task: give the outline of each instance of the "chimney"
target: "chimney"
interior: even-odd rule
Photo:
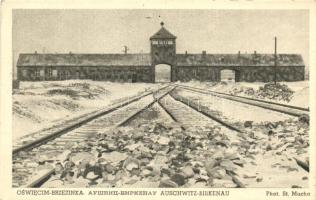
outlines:
[[[238,54],[238,58],[240,58],[241,53],[239,49]]]
[[[185,54],[186,56],[188,53],[186,49]]]
[[[256,49],[254,52],[254,55],[257,55]]]
[[[72,54],[71,50],[70,52],[69,50],[69,54]]]
[[[204,49],[202,52],[202,58],[205,59],[206,57],[206,51]]]
[[[37,51],[35,51],[35,54],[37,54]]]

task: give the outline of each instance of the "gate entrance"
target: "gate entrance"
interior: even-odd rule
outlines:
[[[155,66],[155,80],[156,84],[158,82],[171,82],[171,66],[166,64],[159,64]]]
[[[226,70],[221,70],[220,75],[220,81],[223,82],[238,82],[237,78],[238,79],[237,77],[236,79],[236,76],[238,72],[234,71],[236,70],[232,70],[224,69]]]

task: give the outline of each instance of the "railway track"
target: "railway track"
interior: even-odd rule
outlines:
[[[222,120],[221,118],[215,115],[212,115],[206,107],[200,107],[200,105],[193,102],[181,96],[176,95],[172,92],[159,100],[159,104],[170,116],[173,120],[181,124],[184,130],[189,129],[195,126],[199,126],[200,125],[205,127],[209,126],[214,127],[214,126],[221,127],[221,132],[228,138],[232,141],[243,141],[244,139],[243,137],[247,134],[243,128],[235,127],[237,126],[232,125],[227,121]],[[227,170],[227,174],[232,177],[233,182],[240,188],[246,187],[246,185],[241,181],[239,177],[232,173]],[[309,170],[309,166],[305,163],[304,163],[302,168],[307,171]],[[293,156],[292,160],[297,160],[299,159]],[[238,133],[242,133],[244,135],[240,137]],[[302,161],[297,162],[302,164]]]
[[[15,144],[13,148],[13,157],[17,154],[22,151],[25,151],[36,147],[41,145],[62,135],[80,127],[85,124],[89,122],[102,116],[106,115],[124,107],[140,100],[148,96],[158,92],[167,88],[169,86],[165,86],[161,88],[160,88],[156,91],[151,91],[146,93],[127,100],[122,102],[117,103],[109,107],[102,110],[96,112],[91,115],[83,116],[78,119],[74,122],[72,121],[66,124],[62,124],[61,128],[54,129],[51,131],[44,131],[35,135],[30,136],[32,140],[33,141],[24,142],[19,144]]]
[[[203,89],[195,87],[181,85],[179,84],[174,84],[179,88],[184,89],[190,91],[203,94],[212,95],[220,98],[224,98],[229,100],[238,102],[250,105],[255,106],[274,111],[294,116],[298,117],[304,115],[309,115],[309,108],[305,108],[289,105],[278,103],[256,99],[245,97],[228,94],[219,92],[211,91],[212,90]]]
[[[69,146],[74,147],[72,146],[79,142],[89,142],[89,138],[99,133],[109,130],[110,128],[129,125],[130,121],[137,120],[138,116],[156,103],[160,105],[174,121],[180,124],[183,130],[192,128],[193,127],[205,127],[224,126],[221,131],[225,131],[228,134],[231,128],[228,124],[218,123],[218,119],[212,118],[208,115],[203,114],[200,110],[197,110],[171,96],[170,93],[174,90],[174,86],[156,91],[154,95],[152,96],[147,95],[136,101],[114,110],[83,124],[80,122],[80,127],[76,128],[57,136],[43,138],[41,142],[34,142],[34,146],[29,145],[29,147],[20,149],[15,155],[13,159],[13,163],[19,163],[28,162],[29,157],[37,157],[42,154],[47,154],[53,156],[62,154]],[[37,174],[27,181],[28,182],[21,187],[39,187],[47,181],[53,174],[55,170],[53,169],[46,169]],[[232,175],[232,179],[234,180],[238,187],[244,187],[244,185],[240,182],[236,176]],[[55,156],[55,162],[61,162],[64,158],[60,158]],[[24,159],[19,156],[22,151],[25,153],[21,155]]]
[[[206,109],[195,104],[188,99],[177,96],[172,92],[176,87],[195,92],[214,95],[220,95],[199,89],[178,85],[163,87],[154,92],[150,92],[124,103],[120,106],[111,108],[105,111],[101,111],[94,115],[75,124],[70,125],[64,129],[50,135],[46,135],[24,146],[20,147],[13,152],[13,160],[14,166],[20,166],[12,168],[17,172],[21,171],[26,174],[31,173],[20,167],[22,163],[29,163],[32,165],[32,157],[37,157],[41,155],[48,155],[52,157],[52,162],[61,162],[65,158],[61,156],[69,147],[71,148],[78,143],[87,143],[97,134],[106,132],[114,128],[131,125],[133,121],[136,121],[139,116],[157,103],[169,116],[172,120],[180,125],[183,131],[201,127],[220,127],[221,133],[231,141],[235,141],[239,140],[238,133],[243,133],[244,130],[237,127],[211,113]],[[29,179],[24,184],[18,185],[21,187],[39,187],[47,181],[53,174],[55,170],[51,168],[42,171]],[[269,103],[247,99],[240,100],[239,97],[227,96],[221,94],[220,97],[232,100],[246,103],[251,105],[255,104],[260,107]],[[227,175],[230,176],[237,187],[246,187],[235,174],[227,171]],[[294,108],[285,105],[284,107],[304,112],[307,110]],[[288,114],[297,116],[299,115],[291,110]],[[279,108],[278,108],[280,112],[287,113]],[[282,107],[281,105],[273,104],[273,105]],[[20,180],[14,179],[15,183]],[[34,168],[29,167],[30,171]]]
[[[236,127],[234,127],[218,118],[206,112],[202,109],[200,109],[194,106],[187,101],[177,98],[170,93],[158,101],[159,105],[167,112],[174,121],[180,123],[183,129],[189,129],[201,127],[220,127],[223,134],[228,138],[235,141],[237,137],[237,133],[244,132]],[[233,174],[228,172],[227,175],[229,175],[238,188],[244,188],[245,186],[239,179],[238,177]]]
[[[175,88],[173,87],[166,86],[145,94],[123,103],[115,107],[112,107],[104,111],[101,111],[95,114],[77,122],[77,123],[68,125],[64,128],[56,132],[51,133],[47,133],[38,138],[33,141],[19,147],[13,150],[13,167],[14,173],[25,174],[25,178],[27,179],[33,169],[32,165],[36,164],[32,159],[37,158],[43,155],[48,155],[55,158],[55,160],[62,162],[59,156],[68,149],[81,142],[88,142],[90,138],[101,132],[107,131],[115,127],[122,126],[149,107],[169,92]],[[19,186],[26,187],[39,187],[53,174],[54,170],[52,169],[44,169],[32,178]],[[24,182],[24,180],[14,179],[19,177],[14,177],[13,179],[14,185],[18,185],[20,181]],[[25,170],[25,164],[27,165]]]

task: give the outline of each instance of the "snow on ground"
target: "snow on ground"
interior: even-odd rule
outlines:
[[[184,90],[180,90],[179,93],[180,95],[190,99],[201,104],[202,105],[207,107],[215,112],[219,112],[218,117],[225,118],[226,121],[237,123],[235,122],[241,122],[242,124],[246,121],[253,121],[254,123],[269,122],[273,122],[280,121],[294,117],[281,113],[254,106],[230,100],[208,95],[206,94],[201,94],[189,91]]]
[[[114,103],[125,98],[133,96],[145,91],[158,87],[159,85],[155,84],[141,83],[122,83],[100,82],[85,80],[72,80],[70,81],[58,81],[36,82],[20,82],[20,89],[18,89],[13,91],[13,140],[34,132],[51,126],[58,122],[78,116],[105,107],[110,104]]]
[[[217,92],[230,93],[235,90],[239,90],[243,89],[252,88],[256,91],[258,91],[260,87],[264,87],[265,83],[253,82],[255,83],[241,82],[222,82],[218,83],[212,82],[207,82],[192,81],[185,83],[180,83],[189,86],[197,87],[212,90]],[[287,104],[295,106],[304,107],[306,108],[309,107],[309,81],[300,81],[298,82],[280,82],[280,84],[284,84],[288,86],[294,93],[292,97],[289,102],[285,101],[274,100],[268,99],[264,99],[264,100]],[[253,98],[255,96],[250,96],[245,94],[241,92],[236,95],[243,96],[251,97]]]

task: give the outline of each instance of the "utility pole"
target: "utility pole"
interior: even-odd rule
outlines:
[[[129,49],[126,45],[122,47],[124,47],[123,53],[124,52],[126,55]]]
[[[274,82],[275,86],[277,82],[277,75],[276,77],[277,71],[277,37],[275,37],[275,45],[274,60]]]

